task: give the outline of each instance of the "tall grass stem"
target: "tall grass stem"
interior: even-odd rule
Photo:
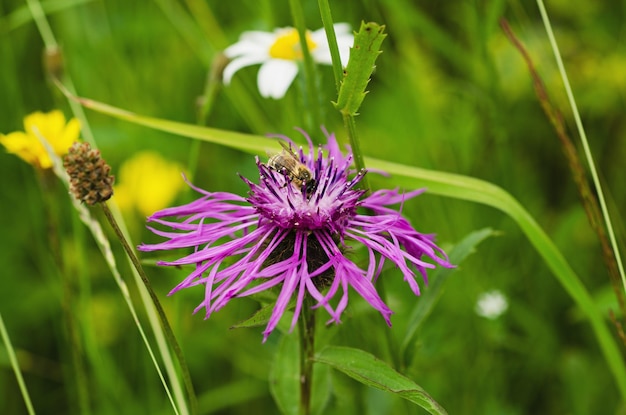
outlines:
[[[332,66],[335,82],[337,93],[338,93],[341,85],[341,81],[343,77],[343,70],[338,45],[334,28],[334,24],[328,0],[318,0],[318,4],[323,25],[328,41],[329,48],[331,56]]]
[[[3,320],[1,312],[0,313],[0,335],[5,346],[7,354],[15,375],[29,415],[34,415],[35,411],[33,406],[20,369],[15,353]]]
[[[567,95],[581,140],[592,178],[597,194],[611,244],[614,253],[624,290],[626,293],[626,277],[619,249],[606,203],[592,154],[589,146],[588,141],[571,87],[550,22],[544,5],[543,0],[537,0],[537,2],[541,15],[556,61]]]

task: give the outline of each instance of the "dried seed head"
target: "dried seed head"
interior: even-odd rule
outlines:
[[[113,188],[114,176],[110,175],[110,166],[101,158],[100,151],[96,149],[92,149],[88,143],[74,143],[69,152],[64,158],[64,165],[70,177],[70,181],[71,191],[77,199],[89,205],[93,205],[107,200],[113,195]]]

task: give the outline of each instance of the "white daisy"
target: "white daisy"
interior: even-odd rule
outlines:
[[[291,27],[274,29],[274,32],[248,31],[241,34],[238,42],[225,49],[224,54],[231,60],[224,70],[223,75],[224,84],[228,85],[236,72],[243,67],[257,64],[261,64],[258,75],[258,88],[262,96],[277,99],[282,98],[298,73],[298,62],[303,59],[297,30]],[[327,39],[323,28],[312,32],[307,31],[306,39],[308,48],[315,63],[331,65],[331,57]],[[344,22],[334,25],[342,65],[346,67],[349,57],[349,52],[354,40],[350,26]]]
[[[491,291],[482,293],[478,299],[475,308],[475,312],[480,316],[493,320],[497,318],[505,312],[508,308],[508,302],[505,296],[498,290],[493,290]]]

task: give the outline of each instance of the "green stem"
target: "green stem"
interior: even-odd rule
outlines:
[[[202,125],[207,125],[209,117],[211,113],[221,85],[222,73],[229,61],[227,57],[223,53],[219,53],[214,57],[209,70],[203,95],[198,110],[197,124]]]
[[[46,49],[51,50],[57,49],[58,45],[56,41],[50,26],[47,20],[43,9],[39,1],[33,0],[27,0],[27,4],[29,8],[39,32],[41,35],[45,45]]]
[[[186,361],[159,300],[151,286],[151,284],[136,255],[124,236],[107,204],[101,203],[103,211],[106,217],[140,277],[153,302],[156,309],[164,332],[178,360],[182,374],[183,382],[187,391],[190,404],[190,411],[192,415],[198,415],[198,409],[197,400]]]
[[[318,4],[320,11],[321,17],[327,38],[331,55],[332,66],[337,92],[339,92],[343,75],[343,70],[338,46],[334,29],[332,16],[328,0],[318,0]]]
[[[316,80],[316,75],[314,62],[309,50],[306,37],[307,31],[304,14],[300,0],[289,0],[289,2],[295,27],[298,32],[300,45],[303,57],[304,67],[304,71],[306,86],[306,101],[311,116],[309,128],[309,131],[317,131],[322,124],[321,117],[321,112],[316,99],[317,95]]]
[[[300,346],[300,415],[309,415],[311,411],[312,384],[313,378],[313,360],[315,351],[314,347],[315,331],[315,316],[314,311],[310,306],[311,300],[305,299],[302,310],[302,314],[299,320]]]
[[[356,167],[359,172],[366,168],[357,133],[355,120],[353,116],[346,113],[342,113],[344,123],[348,136]],[[366,190],[368,194],[371,190],[367,175],[365,175],[360,182],[360,187]]]
[[[29,415],[34,415],[35,413],[30,397],[20,370],[16,355],[6,329],[1,313],[0,314],[0,336],[5,346],[7,355],[15,374],[21,393],[26,405],[27,409]]]
[[[537,0],[537,2],[551,46],[553,50],[557,65],[566,90],[567,95],[584,151],[595,188],[600,206],[605,222],[617,266],[621,277],[624,290],[626,293],[626,275],[617,243],[604,195],[591,151],[589,146],[588,141],[569,81],[549,19],[542,0]]]
[[[89,414],[89,395],[87,390],[89,383],[82,357],[82,346],[78,326],[79,310],[76,310],[75,291],[71,278],[76,272],[70,268],[74,262],[66,260],[63,253],[68,251],[63,246],[64,241],[60,236],[59,224],[58,219],[60,215],[58,205],[55,201],[57,184],[56,177],[48,170],[37,170],[45,207],[47,235],[47,244],[55,265],[61,285],[62,296],[60,302],[63,319],[65,340],[68,346],[63,348],[69,355],[69,372],[66,376],[66,380],[76,392],[76,404],[80,414]]]

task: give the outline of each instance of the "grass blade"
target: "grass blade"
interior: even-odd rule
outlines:
[[[7,354],[10,362],[13,369],[23,398],[26,405],[27,409],[29,415],[34,415],[35,413],[32,403],[18,364],[17,359],[5,326],[3,320],[1,312],[0,314],[0,336],[6,348]]]
[[[603,216],[617,265],[621,278],[624,290],[626,293],[626,277],[624,269],[612,224],[595,164],[581,119],[571,87],[550,22],[549,18],[542,0],[537,0],[537,2],[556,61],[561,77],[565,87],[568,99],[581,140],[587,161]]]

